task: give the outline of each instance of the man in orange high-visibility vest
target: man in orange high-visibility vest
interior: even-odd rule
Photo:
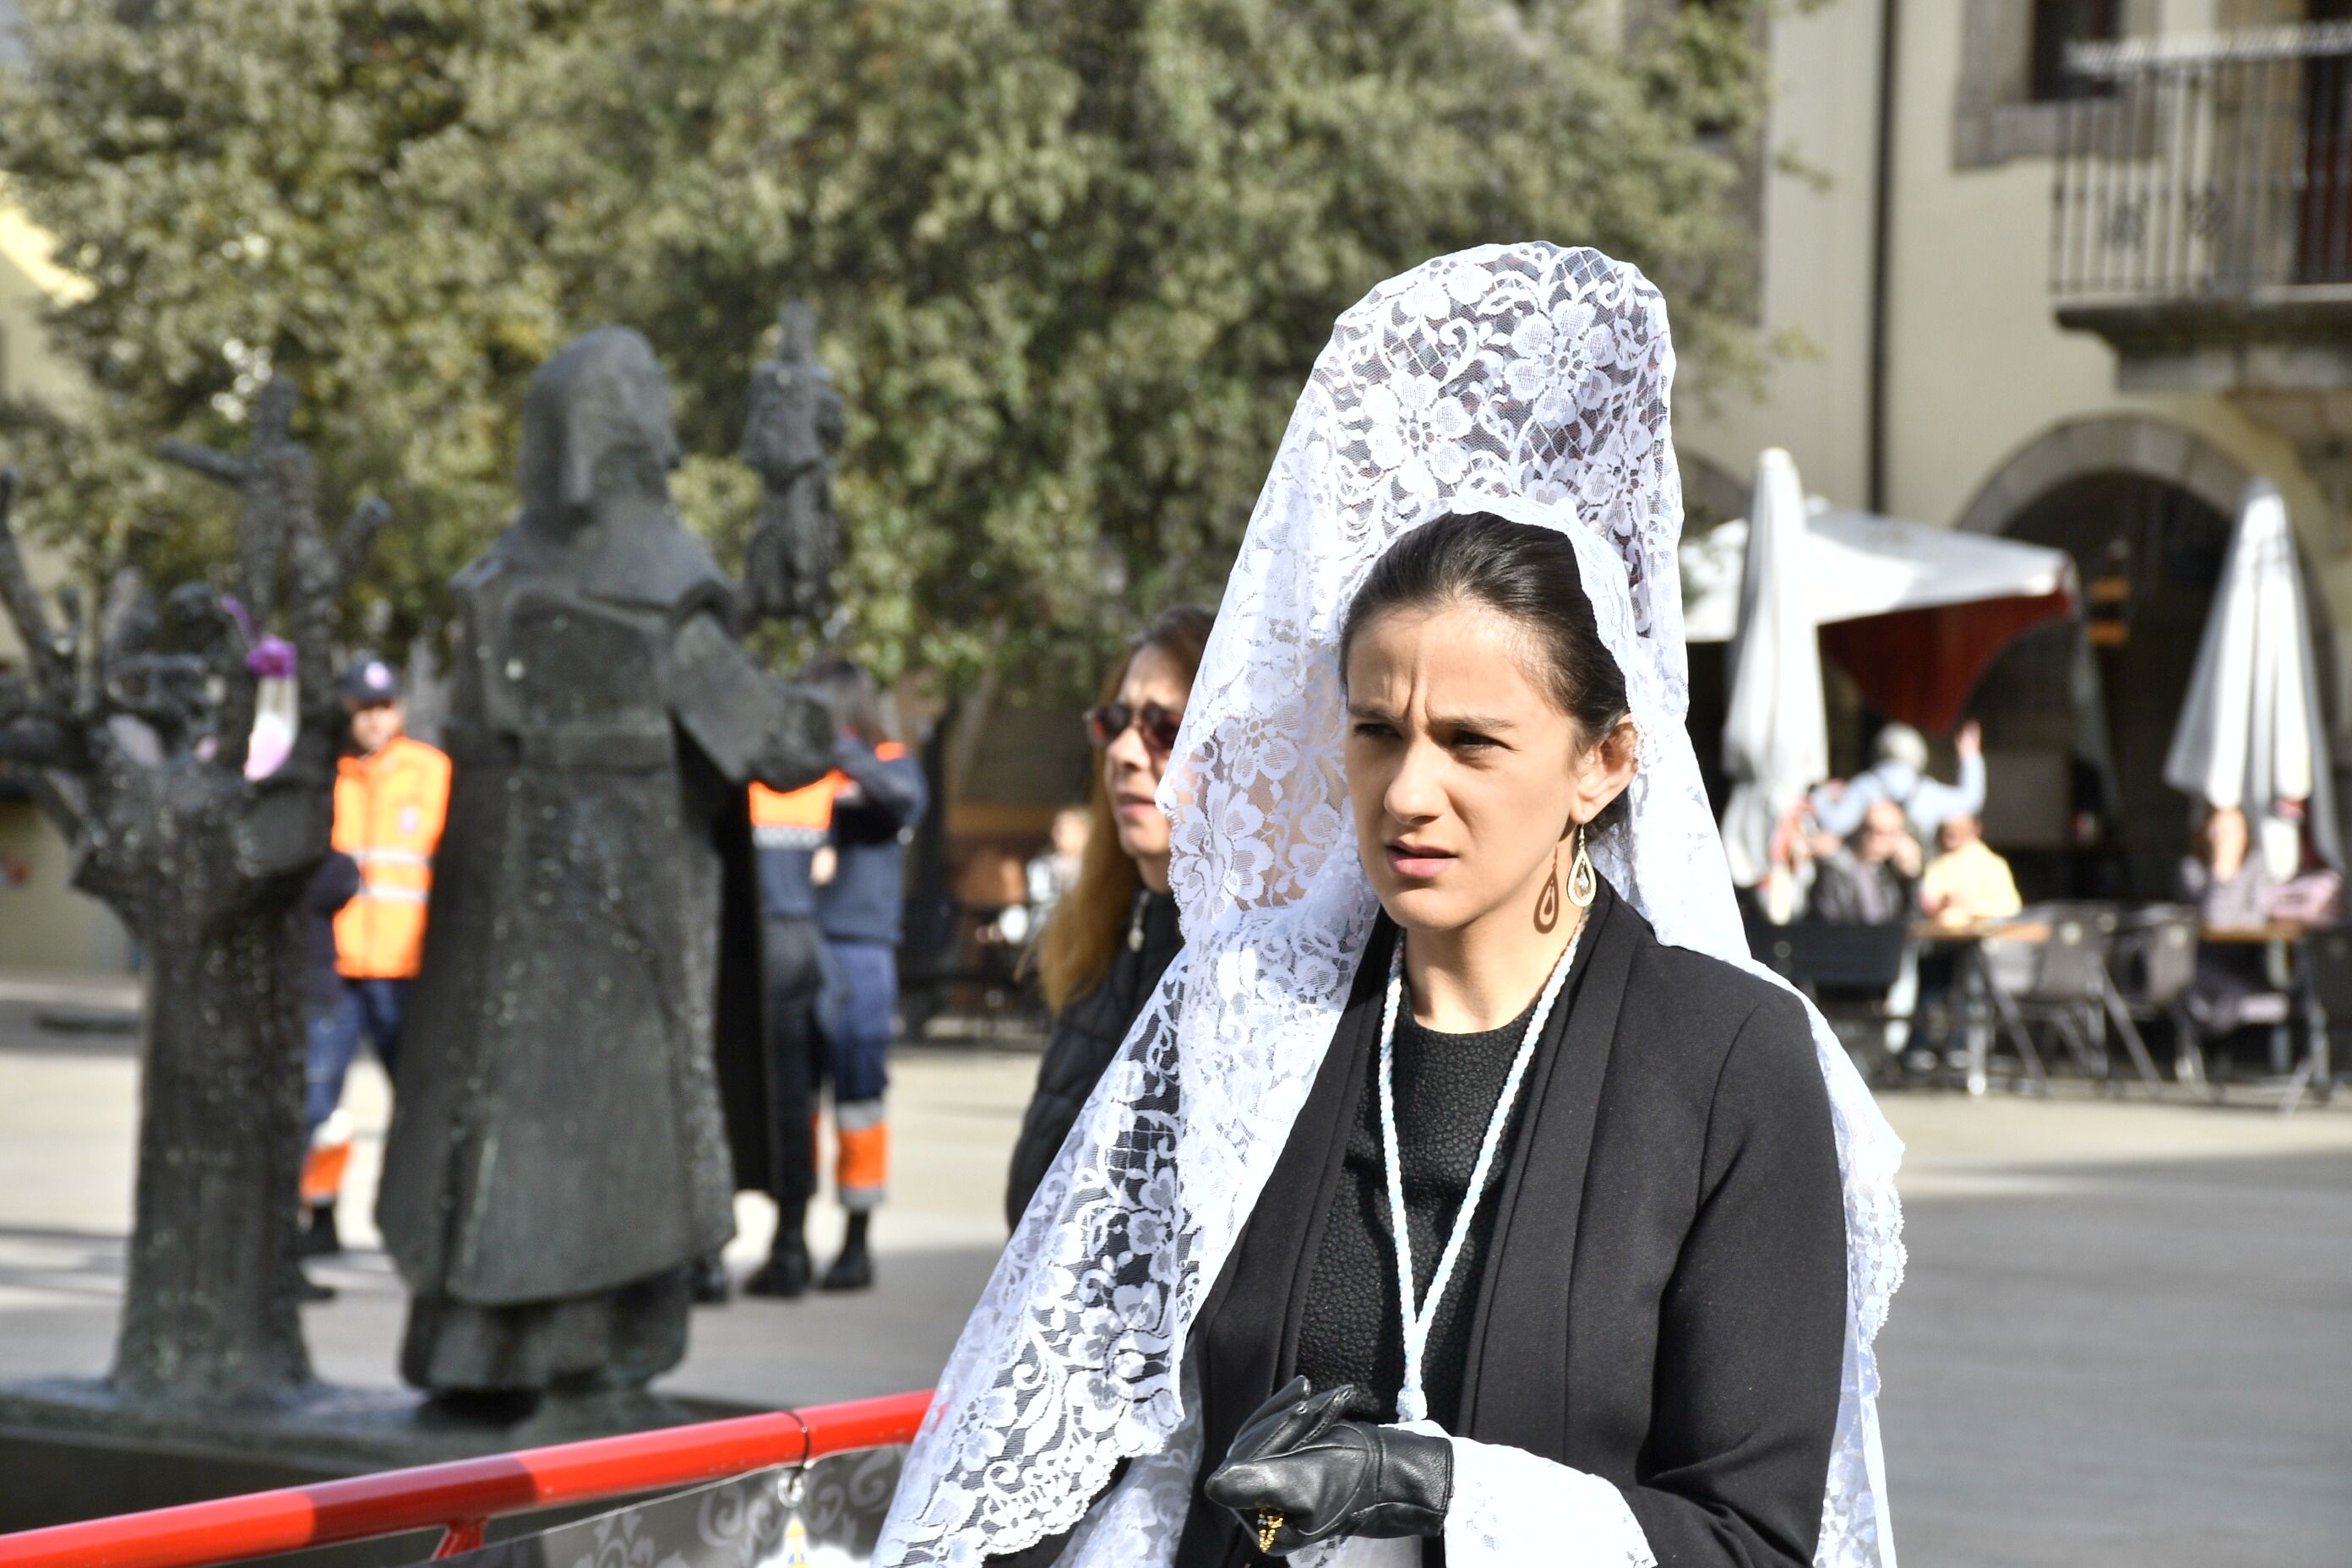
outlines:
[[[768,1260],[745,1283],[752,1295],[788,1298],[803,1295],[814,1279],[804,1230],[806,1210],[816,1191],[816,1082],[825,1049],[820,1021],[826,992],[841,990],[817,916],[817,859],[826,851],[835,798],[848,780],[837,771],[797,790],[779,793],[755,782],[750,786],[749,805],[761,915],[762,1082],[756,1104],[729,1106],[739,1189],[765,1191],[777,1203],[778,1221]],[[698,1300],[724,1300],[727,1277],[707,1260],[698,1279]]]
[[[839,730],[834,762],[843,780],[833,796],[829,846],[835,852],[833,871],[817,890],[817,914],[841,986],[840,1005],[824,1008],[824,1077],[831,1089],[836,1135],[835,1189],[847,1215],[843,1249],[816,1283],[824,1290],[864,1290],[874,1282],[868,1235],[873,1215],[885,1199],[888,1150],[886,1102],[888,1048],[896,1028],[898,982],[896,951],[901,936],[905,848],[926,807],[927,784],[919,758],[887,735],[874,680],[858,666],[842,658],[821,658],[803,670],[802,682],[827,695]]]
[[[372,1045],[388,1075],[394,1070],[409,988],[420,967],[435,855],[446,815],[452,767],[446,753],[404,733],[401,686],[389,664],[369,658],[346,672],[340,685],[350,724],[350,744],[339,763],[334,799],[333,848],[358,863],[360,888],[333,917],[337,982],[332,1005],[314,1018],[308,1040],[306,1131],[312,1142],[302,1187],[310,1221],[303,1251],[316,1257],[340,1250],[333,1205],[350,1142],[334,1115],[349,1068],[363,1043]]]

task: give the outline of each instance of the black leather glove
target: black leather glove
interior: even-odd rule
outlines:
[[[1279,1557],[1334,1536],[1404,1537],[1441,1535],[1453,1484],[1452,1444],[1443,1437],[1340,1417],[1359,1394],[1349,1384],[1318,1393],[1300,1376],[1275,1394],[1243,1426],[1223,1462],[1204,1482],[1207,1498],[1235,1513],[1256,1540],[1266,1519],[1278,1515],[1282,1521],[1261,1549]]]

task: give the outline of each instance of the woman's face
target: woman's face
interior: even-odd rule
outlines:
[[[1530,671],[1527,637],[1513,621],[1482,605],[1459,603],[1435,608],[1385,611],[1358,630],[1346,672],[1349,718],[1344,763],[1362,863],[1385,910],[1407,930],[1454,931],[1521,905],[1532,920],[1556,865],[1566,875],[1562,838],[1604,806],[1632,777],[1631,747],[1589,747]]]
[[[1154,887],[1154,872],[1163,880],[1170,850],[1170,828],[1156,804],[1156,791],[1169,757],[1148,742],[1142,722],[1133,722],[1111,740],[1103,752],[1103,780],[1121,849],[1136,862]],[[1147,703],[1180,714],[1189,696],[1190,680],[1181,665],[1159,647],[1147,644],[1131,656],[1116,700],[1139,715]]]

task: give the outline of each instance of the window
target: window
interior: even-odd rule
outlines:
[[[2037,101],[2051,101],[2086,96],[2098,89],[2095,84],[2067,71],[2068,47],[2078,43],[2112,41],[2118,37],[2118,0],[2033,0],[2031,49],[2031,97]]]

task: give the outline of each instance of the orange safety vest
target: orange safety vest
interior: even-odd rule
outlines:
[[[749,808],[757,848],[814,850],[823,843],[831,823],[835,796],[849,780],[836,769],[812,784],[789,792],[779,792],[755,782],[749,786]]]
[[[452,764],[445,752],[415,739],[398,735],[370,757],[344,756],[339,763],[334,802],[333,847],[359,863],[362,889],[334,918],[338,972],[352,979],[403,979],[414,977],[419,970],[432,877],[432,858],[438,847],[447,811]]]

